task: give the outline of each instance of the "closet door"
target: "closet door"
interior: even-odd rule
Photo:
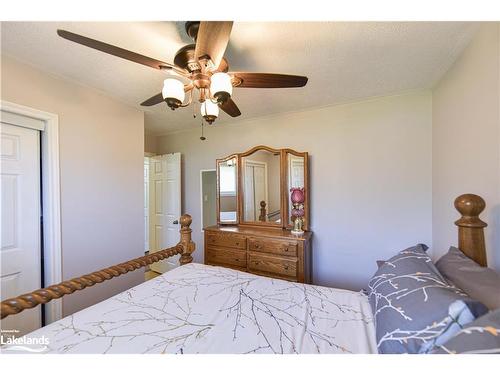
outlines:
[[[1,122],[1,249],[0,253],[1,269],[1,296],[2,300],[30,292],[41,287],[41,239],[40,222],[41,218],[40,181],[40,131],[20,126],[15,126]],[[14,335],[21,336],[36,329],[41,326],[41,309],[39,305],[38,307],[24,311],[20,314],[7,317],[1,321],[2,330],[15,330]]]

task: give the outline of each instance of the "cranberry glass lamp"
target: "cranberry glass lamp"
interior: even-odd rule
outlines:
[[[304,233],[303,229],[304,205],[305,196],[304,193],[304,188],[290,188],[291,196],[291,200],[293,205],[293,209],[291,211],[292,217],[294,222],[294,226],[291,233],[299,235]]]

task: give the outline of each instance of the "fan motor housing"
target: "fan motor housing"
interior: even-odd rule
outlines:
[[[198,63],[195,58],[195,44],[191,44],[185,46],[178,50],[174,58],[174,64],[181,68],[181,69],[185,69],[191,72],[197,71],[201,69],[200,65]]]

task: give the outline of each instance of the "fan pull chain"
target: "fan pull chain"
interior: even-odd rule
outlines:
[[[201,124],[201,135],[200,140],[202,141],[206,140],[206,137],[204,135],[204,122],[202,117]]]

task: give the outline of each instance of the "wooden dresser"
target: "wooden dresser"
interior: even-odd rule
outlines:
[[[311,270],[311,232],[306,232],[300,236],[295,236],[288,230],[273,228],[262,228],[239,226],[227,226],[221,225],[205,228],[205,244],[204,248],[205,264],[221,266],[244,271],[255,274],[292,281],[306,283],[311,283],[312,279]]]

